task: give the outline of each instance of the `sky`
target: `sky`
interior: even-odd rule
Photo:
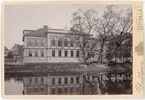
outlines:
[[[72,13],[73,13],[78,9],[86,10],[89,9],[93,9],[97,11],[98,12],[98,16],[101,16],[104,10],[106,5],[88,4],[43,4],[21,5],[16,5],[12,4],[14,5],[6,5],[5,8],[5,46],[9,49],[11,49],[14,44],[18,44],[22,45],[23,43],[22,39],[23,35],[23,30],[27,29],[30,30],[36,30],[43,27],[43,25],[48,25],[48,27],[53,28],[63,29],[66,27],[69,29],[71,26],[70,21],[72,18]],[[124,5],[120,6],[118,8],[125,9],[131,8],[131,6],[126,5],[122,6]]]

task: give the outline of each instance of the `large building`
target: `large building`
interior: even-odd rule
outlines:
[[[80,36],[85,34],[80,34],[73,32],[69,30],[57,29],[51,29],[48,27],[44,25],[44,27],[37,30],[24,30],[23,33],[24,50],[23,57],[24,59],[22,60],[26,63],[65,63],[72,62],[76,63],[81,62],[83,61],[81,52],[82,53],[78,45],[76,45],[72,39],[74,38],[71,38],[80,35]],[[87,50],[85,53],[86,57],[87,55]],[[92,55],[94,55],[92,58],[96,55],[94,54]],[[91,38],[90,35],[89,37]]]

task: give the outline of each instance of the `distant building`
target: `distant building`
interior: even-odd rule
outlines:
[[[23,45],[15,44],[12,48],[12,50],[13,54],[19,56],[23,56]]]
[[[8,53],[11,51],[6,47],[4,48],[5,50],[5,58],[9,57],[8,56]]]
[[[82,62],[82,53],[79,47],[73,42],[71,37],[74,36],[83,35],[85,34],[81,34],[75,33],[69,30],[57,29],[51,29],[46,26],[43,27],[45,28],[41,28],[37,30],[24,30],[23,33],[24,51],[24,57],[23,61],[26,63],[58,63],[71,62],[78,63]],[[86,49],[85,55],[88,56],[88,53]],[[92,38],[90,37],[88,35],[88,39],[90,38],[90,41],[92,41]],[[93,53],[94,57],[96,56],[95,52]]]
[[[23,45],[15,44],[12,48],[13,60],[16,62],[22,62],[23,60]]]

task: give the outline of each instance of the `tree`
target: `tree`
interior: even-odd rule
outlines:
[[[98,21],[97,13],[96,11],[91,9],[92,10],[88,10],[84,11],[80,9],[77,10],[77,11],[73,13],[73,17],[71,21],[72,25],[71,30],[72,31],[78,34],[76,35],[74,35],[70,37],[77,46],[78,47],[80,48],[81,53],[82,63],[86,65],[87,64],[87,60],[91,58],[93,55],[91,54],[93,50],[96,50],[97,39],[93,37],[91,37],[94,32],[95,28],[98,23],[99,19]],[[87,57],[86,55],[86,50],[89,53]]]
[[[99,38],[100,48],[99,53],[98,62],[102,62],[103,56],[103,52],[106,52],[103,50],[105,50],[104,48],[106,44],[107,41],[108,43],[108,38],[113,30],[119,22],[119,14],[115,11],[114,10],[114,6],[112,5],[108,6],[106,6],[106,10],[105,10],[102,18],[100,18],[98,26],[96,28],[96,33],[100,35],[97,36],[99,37],[98,40]]]
[[[123,44],[128,41],[130,41],[131,44],[132,40],[132,27],[133,29],[132,24],[132,12],[131,10],[127,10],[126,13],[124,11],[124,16],[119,15],[121,16],[118,18],[118,22],[119,21],[115,28],[112,28],[114,29],[110,32],[112,33],[111,36],[112,37],[109,42],[110,42],[111,46],[112,46],[112,50],[110,51],[111,55],[111,59],[117,55],[118,51]],[[130,45],[127,47],[126,45],[126,50],[124,49],[123,53],[125,50],[126,52],[127,48],[129,48],[131,48],[129,47],[133,45]],[[131,50],[130,51],[131,53]]]

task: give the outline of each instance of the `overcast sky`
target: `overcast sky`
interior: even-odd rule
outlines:
[[[23,30],[27,29],[34,30],[38,29],[43,27],[43,25],[48,25],[48,27],[53,28],[57,28],[61,29],[65,28],[66,25],[69,30],[70,26],[71,26],[70,21],[72,17],[72,13],[76,11],[76,10],[80,8],[83,10],[91,9],[95,9],[99,14],[100,15],[102,15],[102,13],[105,9],[105,5],[87,4],[48,4],[40,5],[40,4],[38,5],[9,5],[5,6],[5,44],[7,48],[11,49],[14,44],[23,44],[22,38],[23,36]],[[123,9],[127,9],[132,7],[130,6],[119,6],[119,8]]]

